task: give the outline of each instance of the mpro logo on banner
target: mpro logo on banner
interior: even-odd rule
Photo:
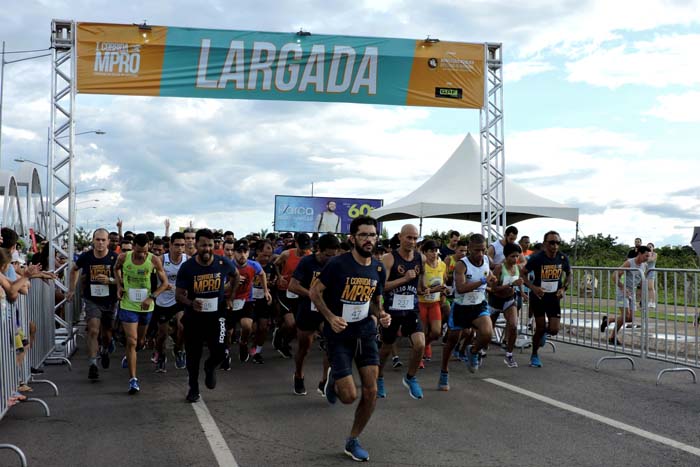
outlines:
[[[383,200],[375,199],[364,199],[346,198],[293,196],[275,195],[275,213],[274,226],[276,231],[335,233],[349,233],[352,220],[360,216],[368,216],[372,210],[383,206]],[[382,232],[380,225],[378,231]]]
[[[482,108],[484,100],[484,44],[364,37],[202,29],[93,23],[77,23],[77,88],[80,93],[212,98],[341,102],[394,105]],[[436,90],[455,90],[447,93]]]

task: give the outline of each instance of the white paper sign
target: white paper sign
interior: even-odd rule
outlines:
[[[245,300],[241,299],[234,299],[233,304],[233,310],[236,311],[242,310],[245,304]]]
[[[299,298],[299,295],[296,294],[288,290],[286,292],[286,297],[290,299],[294,299]]]
[[[197,299],[202,305],[201,312],[214,312],[218,311],[218,304],[219,300],[218,296],[213,298],[201,298]]]
[[[90,284],[90,289],[92,298],[93,297],[105,297],[109,296],[109,286],[104,284]]]
[[[368,302],[358,304],[343,304],[342,315],[343,319],[348,323],[360,321],[364,319],[368,316],[370,303]]]
[[[543,281],[541,285],[541,286],[545,293],[555,293],[558,289],[558,281]]]
[[[253,290],[253,298],[257,300],[257,299],[261,299],[265,298],[264,291],[264,289],[256,287],[254,287]]]
[[[410,294],[403,295],[399,294],[394,294],[392,302],[391,309],[396,310],[414,310],[414,295]]]
[[[148,289],[128,289],[128,299],[133,302],[140,303],[144,301],[148,297],[149,293]]]

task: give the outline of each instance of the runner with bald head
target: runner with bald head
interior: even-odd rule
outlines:
[[[382,344],[380,351],[380,363],[379,376],[377,381],[378,391],[378,397],[383,398],[387,395],[384,387],[383,370],[385,363],[391,353],[391,346],[396,340],[399,330],[403,336],[408,336],[411,342],[412,350],[406,375],[403,379],[403,384],[409,391],[409,395],[415,399],[422,399],[423,392],[415,376],[422,358],[425,346],[425,337],[419,314],[418,297],[422,292],[424,267],[421,254],[416,251],[416,243],[418,239],[418,230],[415,225],[408,224],[403,226],[399,235],[399,248],[384,256],[382,260],[388,273],[385,289],[385,306],[392,319],[390,327],[381,330]]]

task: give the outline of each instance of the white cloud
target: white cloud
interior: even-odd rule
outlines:
[[[82,182],[103,181],[109,179],[113,175],[119,172],[120,168],[117,166],[111,166],[107,164],[101,164],[96,170],[89,172],[82,172],[79,176],[79,180]]]
[[[40,138],[35,132],[28,130],[6,126],[4,126],[2,130],[4,136],[11,140],[22,141],[38,141]]]
[[[657,96],[657,105],[648,110],[645,114],[657,117],[671,122],[688,123],[700,123],[700,114],[698,110],[700,107],[700,91],[691,91],[681,94],[672,94]]]
[[[530,60],[505,63],[504,67],[503,76],[504,82],[510,83],[519,81],[527,76],[544,73],[556,69],[551,63],[539,60]]]

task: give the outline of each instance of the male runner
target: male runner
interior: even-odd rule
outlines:
[[[412,348],[406,375],[402,381],[412,399],[422,399],[423,392],[416,378],[416,374],[423,356],[425,345],[425,337],[419,314],[418,295],[422,293],[424,268],[421,254],[415,250],[418,237],[418,229],[413,225],[408,224],[403,226],[399,234],[399,248],[384,256],[382,261],[388,274],[387,280],[384,291],[384,302],[392,319],[389,327],[381,330],[380,366],[377,384],[378,397],[385,398],[386,394],[384,384],[383,371],[386,361],[392,353],[392,346],[396,340],[400,329],[402,336],[409,336]]]
[[[332,258],[336,256],[339,248],[339,241],[334,234],[325,234],[319,238],[317,253],[302,258],[294,272],[288,287],[290,291],[300,296],[296,319],[298,346],[298,350],[295,356],[295,371],[293,379],[294,395],[306,395],[303,366],[306,357],[313,342],[315,333],[321,331],[321,326],[324,321],[323,316],[309,298],[309,292],[326,263]],[[327,372],[328,366],[327,355],[324,359],[324,377]],[[320,391],[325,385],[325,377],[318,386]]]
[[[106,370],[110,365],[110,361],[108,349],[112,341],[112,325],[116,310],[117,295],[114,268],[118,255],[109,249],[109,234],[106,229],[100,228],[93,232],[93,249],[81,254],[75,263],[71,272],[70,289],[66,299],[71,302],[81,276],[81,270],[85,272],[82,294],[84,300],[88,335],[87,342],[89,364],[88,379],[96,380],[100,377],[97,365],[98,341],[98,334],[102,331],[102,341],[101,364]]]
[[[112,251],[116,252],[117,254],[121,253],[119,246],[120,240],[119,234],[116,232],[109,232],[109,249]]]
[[[115,267],[117,279],[117,296],[120,300],[119,319],[122,324],[126,340],[126,355],[122,361],[122,367],[128,364],[129,376],[129,394],[136,394],[141,390],[136,376],[137,356],[137,342],[139,349],[143,347],[147,327],[150,321],[156,297],[168,288],[168,280],[160,259],[148,251],[148,237],[144,234],[137,234],[134,239],[133,251],[124,253],[118,257]],[[151,274],[154,269],[157,272],[161,285],[151,294]]]
[[[517,241],[518,229],[514,226],[510,226],[506,228],[504,238],[496,241],[489,245],[487,254],[492,268],[504,261],[505,257],[502,250],[507,243],[514,243]]]
[[[225,276],[234,286],[234,293],[239,281],[239,275],[236,266],[226,258],[212,255],[214,234],[208,229],[199,229],[195,235],[197,255],[189,259],[180,267],[176,282],[176,301],[186,308],[181,321],[184,327],[189,389],[186,398],[187,402],[195,402],[200,399],[199,386],[199,379],[200,362],[205,340],[209,351],[209,357],[204,364],[206,388],[214,389],[216,385],[216,368],[224,358],[226,328],[225,323]]]
[[[346,441],[344,452],[356,461],[369,461],[369,453],[361,447],[358,438],[371,417],[376,403],[377,389],[376,385],[379,361],[376,337],[378,321],[383,327],[390,326],[391,316],[383,311],[380,299],[386,278],[384,265],[372,258],[372,251],[377,240],[376,219],[361,216],[354,219],[350,226],[350,240],[353,245],[352,252],[340,255],[330,260],[310,290],[310,299],[325,318],[324,333],[327,340],[327,349],[330,366],[326,379],[325,394],[329,403],[334,404],[338,398],[345,404],[352,404],[357,398],[357,390],[352,375],[352,364],[354,360],[360,374],[362,390],[349,438]]]
[[[470,238],[468,247],[469,253],[456,264],[454,272],[455,294],[452,311],[448,323],[449,329],[446,343],[443,348],[442,363],[438,386],[439,390],[446,391],[450,390],[448,367],[451,352],[457,343],[463,330],[476,327],[477,335],[471,348],[468,361],[469,369],[473,374],[479,367],[479,350],[486,347],[490,341],[492,333],[492,327],[485,293],[487,284],[495,284],[496,279],[490,272],[489,260],[486,254],[486,241],[482,234],[473,234]]]
[[[177,274],[181,266],[189,258],[183,254],[185,246],[184,234],[180,232],[173,232],[169,253],[164,254],[162,259],[164,268],[168,281],[168,288],[156,298],[154,318],[158,324],[158,333],[156,341],[156,349],[159,355],[156,372],[166,373],[165,365],[167,360],[165,350],[165,342],[168,336],[169,324],[174,320],[176,327],[175,352],[176,358],[175,365],[177,369],[184,369],[186,365],[186,358],[183,346],[184,342],[184,335],[181,322],[184,307],[176,302],[175,294]]]
[[[553,336],[559,332],[561,312],[560,301],[564,296],[572,278],[568,258],[558,251],[561,243],[559,234],[554,231],[548,231],[544,236],[544,246],[543,250],[531,256],[522,271],[523,284],[530,289],[529,302],[530,309],[535,319],[535,332],[533,337],[530,367],[543,367],[538,354],[538,349],[546,344],[546,334]],[[530,281],[529,272],[534,272],[534,280]],[[566,277],[564,283],[561,282],[563,273]],[[545,316],[547,317],[549,323],[546,323]]]
[[[195,244],[196,240],[195,241],[196,235],[194,228],[190,227],[185,228],[183,232],[185,240],[185,254],[190,258],[194,256],[197,252],[197,248]]]
[[[440,257],[444,260],[449,256],[453,255],[457,249],[458,243],[460,239],[460,233],[455,230],[450,230],[448,237],[448,244],[440,246]]]
[[[299,233],[295,240],[296,248],[291,248],[282,252],[275,261],[275,265],[281,273],[277,284],[278,292],[278,298],[280,309],[279,326],[275,331],[273,335],[273,347],[285,358],[292,358],[291,349],[289,344],[296,334],[295,315],[297,311],[298,303],[298,295],[288,290],[288,283],[301,258],[310,254],[310,237],[304,233]]]
[[[262,286],[262,278],[256,275],[253,287],[253,297],[255,300],[255,313],[256,325],[254,354],[252,358],[252,362],[258,364],[264,364],[264,359],[262,353],[263,347],[268,331],[269,323],[273,316],[274,310],[274,302],[276,298],[275,292],[277,279],[277,270],[272,261],[273,253],[273,245],[269,240],[265,240],[259,243],[257,260],[263,269],[270,294],[270,301],[265,297],[264,290]]]

